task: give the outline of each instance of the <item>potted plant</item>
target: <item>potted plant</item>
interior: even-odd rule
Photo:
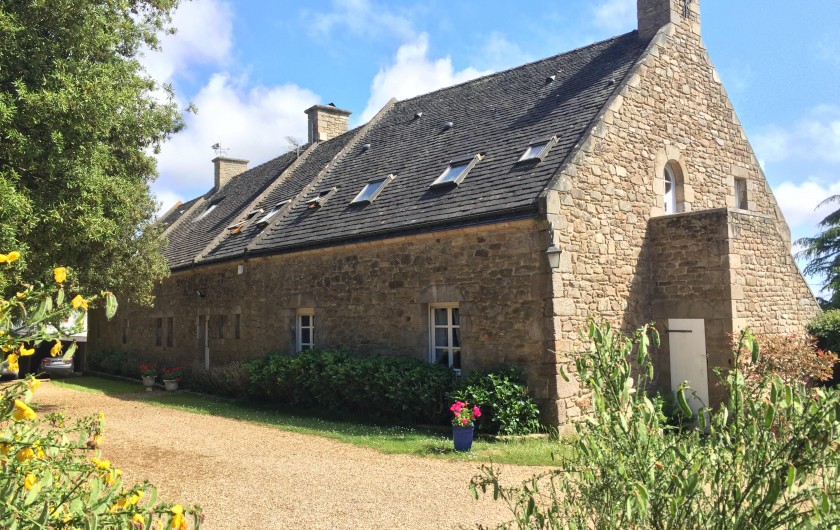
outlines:
[[[450,407],[450,411],[453,413],[452,424],[454,446],[456,451],[469,451],[472,444],[475,418],[481,417],[481,412],[478,406],[470,406],[467,402],[457,401]]]
[[[145,385],[147,391],[151,392],[157,375],[157,364],[140,364],[139,367],[144,387]]]
[[[178,389],[178,384],[180,381],[184,371],[179,367],[175,367],[171,368],[163,368],[162,373],[162,377],[165,387],[166,391],[174,391]]]

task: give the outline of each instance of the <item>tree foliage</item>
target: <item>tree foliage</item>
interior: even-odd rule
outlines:
[[[168,272],[161,256],[159,232],[152,224],[156,208],[148,186],[157,174],[153,152],[184,124],[170,89],[151,80],[137,60],[142,48],[156,49],[158,35],[166,29],[178,0],[9,0],[0,3],[0,248],[19,248],[26,257],[25,274],[27,281],[47,278],[58,257],[79,272],[77,281],[85,290],[100,291],[109,286],[131,301],[148,301],[152,284]]]
[[[840,308],[840,207],[825,217],[817,226],[823,231],[813,237],[805,237],[797,240],[795,244],[803,248],[796,256],[809,261],[803,272],[807,275],[823,278],[823,287],[831,292],[831,297],[827,300],[820,299],[820,305],[825,309]],[[817,208],[834,203],[840,203],[840,195],[833,195],[819,204]]]

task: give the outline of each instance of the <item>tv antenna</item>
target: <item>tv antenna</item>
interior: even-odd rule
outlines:
[[[304,143],[299,139],[293,136],[286,136],[285,138],[287,142],[289,142],[288,148],[296,150],[296,157],[299,157],[302,144]]]
[[[215,152],[217,156],[226,156],[229,150],[228,148],[223,149],[221,144],[222,143],[218,142],[214,144],[211,147]]]

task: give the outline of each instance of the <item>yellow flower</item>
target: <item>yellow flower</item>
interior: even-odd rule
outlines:
[[[37,418],[36,413],[27,405],[23,401],[16,399],[14,403],[15,409],[13,415],[14,419],[19,421],[25,419],[29,420],[33,420]]]
[[[63,284],[66,280],[67,273],[67,269],[64,267],[58,267],[54,269],[54,278],[57,284]]]
[[[36,454],[37,458],[41,459],[45,458],[45,453],[41,447],[40,442],[36,442],[33,446],[33,448],[36,452]]]
[[[145,524],[145,520],[142,514],[139,513],[132,515],[131,522],[136,523],[140,525],[144,525]]]
[[[128,498],[128,503],[132,505],[136,505],[145,493],[141,490],[140,490],[131,494]]]
[[[8,263],[11,263],[18,260],[21,256],[20,252],[16,251],[11,252],[5,256]]]
[[[34,348],[28,349],[25,348],[25,345],[21,344],[19,349],[19,353],[21,357],[29,356],[33,355],[35,351]]]
[[[8,442],[0,442],[0,455],[8,455],[11,449],[11,444]]]
[[[106,469],[106,470],[110,468],[110,461],[106,460],[101,460],[93,456],[92,461],[96,465],[98,469]]]
[[[77,295],[72,299],[71,304],[74,309],[81,307],[86,310],[88,309],[88,301],[80,295]]]
[[[187,530],[187,524],[186,520],[183,515],[183,508],[179,505],[175,505],[170,509],[173,516],[170,523],[171,528],[178,530]]]
[[[26,294],[25,292],[18,292],[17,291],[16,296],[18,299],[22,299],[25,298]]]
[[[121,477],[122,473],[120,469],[115,468],[105,476],[105,480],[107,485],[113,485],[118,477]]]
[[[30,460],[35,458],[35,453],[31,447],[27,447],[17,452],[16,459],[20,462],[26,460]]]
[[[24,488],[28,491],[33,489],[37,484],[38,480],[35,474],[31,473],[27,473],[24,482]]]
[[[9,371],[19,372],[19,367],[18,362],[19,356],[14,353],[10,353],[6,359]]]
[[[0,263],[4,263],[8,262],[8,256],[4,254],[0,254]]]
[[[28,379],[26,383],[29,388],[32,392],[34,392],[40,387],[41,383],[42,382],[36,379]]]
[[[50,356],[55,357],[61,353],[62,351],[62,345],[60,340],[56,340],[53,346],[50,351]]]

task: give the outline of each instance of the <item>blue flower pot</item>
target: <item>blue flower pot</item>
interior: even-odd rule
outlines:
[[[472,446],[474,426],[452,426],[454,446],[456,451],[466,452],[470,450]]]

